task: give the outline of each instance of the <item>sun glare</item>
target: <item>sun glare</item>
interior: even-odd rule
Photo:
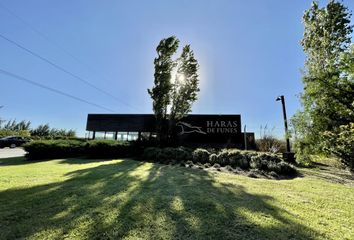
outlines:
[[[185,75],[183,74],[178,74],[177,80],[179,81],[177,82],[184,83],[185,81]]]

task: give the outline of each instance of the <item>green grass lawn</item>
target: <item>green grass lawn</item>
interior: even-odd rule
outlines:
[[[16,239],[20,238],[33,239],[171,239],[354,239],[354,188],[351,184],[336,183],[320,176],[320,170],[304,170],[304,176],[289,180],[278,180],[256,179],[225,173],[213,172],[128,160],[112,160],[106,161],[78,159],[56,160],[37,162],[27,162],[22,158],[0,159],[0,239]]]

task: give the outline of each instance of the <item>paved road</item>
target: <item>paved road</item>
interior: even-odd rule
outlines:
[[[14,149],[8,148],[3,148],[1,149],[0,150],[0,159],[5,158],[17,157],[24,156],[26,152],[21,148],[12,148]]]

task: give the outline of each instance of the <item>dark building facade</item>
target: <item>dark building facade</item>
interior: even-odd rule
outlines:
[[[226,146],[243,147],[245,139],[244,135],[241,131],[241,115],[218,115],[196,114],[191,114],[173,124],[174,128],[174,133],[177,139],[178,144],[183,145],[195,144],[206,145],[219,145]],[[98,133],[104,133],[104,138],[110,138],[124,140],[140,140],[146,138],[152,138],[156,135],[155,131],[156,127],[155,115],[151,114],[88,114],[86,129],[89,133],[90,138],[95,139]],[[254,133],[247,133],[246,138],[249,147],[254,143]]]

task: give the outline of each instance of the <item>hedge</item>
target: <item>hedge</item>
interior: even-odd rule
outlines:
[[[33,141],[28,143],[23,146],[27,153],[26,157],[31,160],[52,159],[73,157],[84,156],[94,158],[104,158],[125,157],[136,156],[140,154],[140,148],[134,144],[126,142],[120,142],[112,140],[97,140],[91,141],[69,140],[39,140],[37,141]]]
[[[24,148],[27,153],[26,157],[29,159],[34,160],[47,159],[56,158],[75,157],[84,155],[85,151],[85,147],[86,143],[82,141],[76,140],[40,140],[38,141],[32,141],[23,145]]]
[[[99,158],[105,158],[126,157],[130,157],[139,155],[140,151],[139,147],[133,143],[116,141],[114,140],[97,140],[93,141],[88,141],[86,145],[85,152],[85,153],[88,157]]]

